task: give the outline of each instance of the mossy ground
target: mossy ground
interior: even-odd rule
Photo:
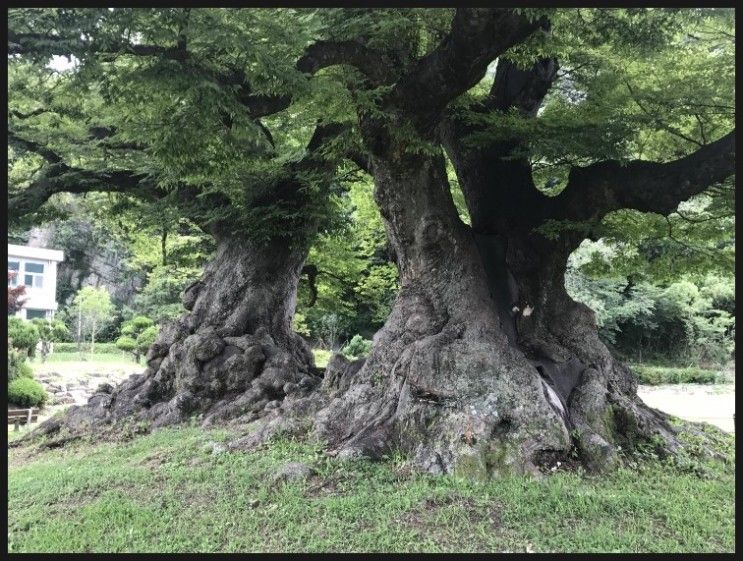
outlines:
[[[412,551],[659,552],[734,552],[735,520],[734,437],[715,433],[715,444],[730,461],[693,459],[673,466],[652,457],[598,477],[560,470],[540,479],[510,475],[481,483],[455,477],[421,475],[410,470],[403,458],[395,457],[376,463],[364,461],[344,462],[326,457],[317,443],[277,440],[258,451],[212,453],[211,442],[228,440],[235,435],[227,430],[207,430],[193,426],[161,430],[121,442],[78,441],[60,449],[39,452],[33,446],[9,450],[9,552],[261,552]],[[307,462],[317,473],[306,481],[276,486],[272,476],[282,464],[292,461]]]

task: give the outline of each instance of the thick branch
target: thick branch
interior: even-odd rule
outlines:
[[[335,65],[345,64],[353,66],[362,72],[369,80],[373,86],[381,85],[390,79],[389,67],[391,63],[384,54],[374,50],[356,41],[318,41],[307,48],[304,55],[297,61],[296,68],[301,72],[312,75],[323,68]]]
[[[486,105],[491,108],[504,113],[513,107],[525,116],[535,117],[538,110],[557,75],[558,67],[556,59],[547,58],[537,61],[530,69],[524,70],[509,60],[501,58],[498,62],[495,78]]]
[[[624,165],[615,160],[605,161],[581,168],[573,168],[570,174],[567,188],[554,200],[556,207],[553,217],[583,221],[598,221],[608,212],[624,208],[630,208],[645,212],[668,214],[674,211],[678,204],[714,184],[722,181],[735,173],[735,129],[725,136],[680,159],[665,163],[635,160]]]
[[[414,117],[415,124],[420,128],[430,125],[449,102],[476,84],[484,75],[489,63],[515,44],[522,42],[533,32],[546,23],[541,21],[532,22],[509,9],[458,8],[454,18],[451,31],[436,49],[418,61],[410,72],[398,82],[392,96],[397,105]]]
[[[131,194],[147,198],[153,198],[157,192],[155,187],[147,182],[145,176],[125,170],[121,170],[106,172],[96,172],[75,168],[71,168],[60,162],[49,167],[46,174],[36,180],[16,194],[8,196],[8,215],[11,220],[16,220],[23,216],[36,211],[54,194],[63,192],[76,193],[101,192],[119,192]]]
[[[42,145],[31,140],[22,138],[13,131],[9,129],[8,134],[8,140],[9,144],[19,147],[24,151],[36,153],[41,156],[49,162],[53,164],[61,163],[62,159],[57,153]]]
[[[443,121],[440,130],[442,141],[455,167],[469,211],[473,227],[480,232],[510,231],[516,224],[530,226],[541,222],[546,197],[535,187],[530,164],[527,158],[516,153],[524,147],[518,139],[500,139],[468,147],[466,140],[468,136],[483,129],[483,125],[469,122],[456,112],[451,111]],[[557,62],[553,59],[541,59],[528,70],[519,69],[511,60],[500,58],[498,63],[492,89],[485,101],[471,110],[478,114],[504,113],[514,109],[527,118],[534,118],[557,73]]]

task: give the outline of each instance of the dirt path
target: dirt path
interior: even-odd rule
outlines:
[[[650,406],[689,421],[706,422],[713,424],[728,432],[735,432],[733,416],[735,412],[735,384],[706,385],[692,384],[675,384],[673,385],[648,386],[640,385],[638,393],[642,400]]]

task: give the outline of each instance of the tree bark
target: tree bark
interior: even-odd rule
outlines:
[[[53,433],[64,427],[73,431],[83,431],[92,424],[98,429],[107,424],[143,422],[152,427],[173,425],[200,413],[204,425],[237,418],[250,421],[279,406],[287,393],[307,393],[319,384],[312,353],[304,340],[290,329],[296,302],[296,293],[302,267],[308,251],[306,244],[292,244],[280,237],[264,243],[238,236],[222,234],[218,238],[217,252],[200,279],[184,290],[183,303],[188,312],[175,322],[165,327],[147,353],[147,367],[143,374],[136,374],[115,388],[102,386],[85,406],[71,408],[61,420],[52,419],[41,426],[38,432]]]

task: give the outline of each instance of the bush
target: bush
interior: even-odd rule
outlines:
[[[8,380],[9,382],[21,377],[29,378],[33,378],[33,371],[30,365],[25,362],[25,353],[17,349],[15,349],[9,346],[8,351]]]
[[[116,343],[95,343],[95,350],[96,354],[121,354],[122,351],[116,345]],[[74,353],[78,352],[78,347],[77,343],[55,343],[53,348],[55,353]],[[90,352],[90,343],[86,342],[81,345],[82,352]]]
[[[355,334],[348,344],[341,349],[341,353],[350,358],[359,358],[368,355],[371,349],[372,341],[364,339],[360,334]]]
[[[151,325],[139,334],[136,339],[136,347],[140,352],[145,353],[148,349],[155,341],[157,337],[159,332],[159,328],[155,325]]]
[[[117,340],[115,344],[120,350],[124,351],[129,352],[133,351],[136,347],[136,342],[131,336],[124,335]]]
[[[38,407],[44,404],[48,397],[46,392],[41,384],[30,378],[24,377],[19,377],[12,381],[8,385],[8,401],[11,403],[21,407]]]
[[[693,383],[700,384],[712,384],[724,382],[724,377],[720,372],[712,370],[708,370],[695,367],[682,368],[636,365],[632,369],[637,374],[639,383],[649,385]]]
[[[28,363],[24,361],[19,365],[18,369],[17,378],[28,378],[33,379],[33,369]]]
[[[17,317],[8,317],[8,337],[12,342],[12,346],[17,349],[26,351],[28,356],[34,356],[35,349],[40,339],[39,332],[36,326],[30,322]]]

